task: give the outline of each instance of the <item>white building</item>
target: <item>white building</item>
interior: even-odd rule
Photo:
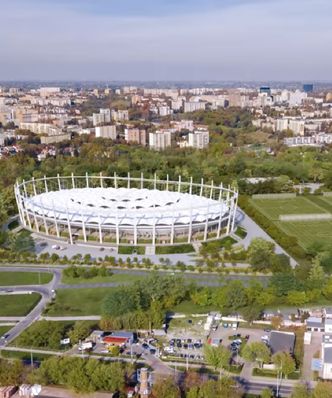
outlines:
[[[154,133],[149,133],[149,147],[156,150],[163,150],[171,146],[171,132],[169,131],[158,131]]]
[[[92,121],[94,126],[98,126],[104,124],[110,123],[111,119],[111,114],[110,109],[100,109],[99,113],[93,113]]]
[[[112,110],[111,112],[111,116],[114,121],[128,121],[129,119],[129,114],[128,110],[117,110],[119,111]]]
[[[184,112],[192,112],[200,110],[205,110],[206,108],[206,103],[204,102],[192,101],[188,101],[184,103]]]
[[[193,132],[189,133],[188,142],[188,146],[193,147],[198,149],[202,149],[207,147],[209,143],[209,131],[205,129],[198,129]]]
[[[95,128],[95,135],[96,137],[109,138],[113,140],[115,140],[117,137],[116,126],[114,125],[108,125],[106,126],[99,126]]]
[[[160,106],[159,109],[159,115],[162,116],[167,116],[172,114],[173,112],[169,106]]]

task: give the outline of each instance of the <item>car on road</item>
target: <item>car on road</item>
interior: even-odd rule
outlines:
[[[5,340],[9,338],[10,334],[8,333],[6,334],[4,334],[1,338],[1,340]]]

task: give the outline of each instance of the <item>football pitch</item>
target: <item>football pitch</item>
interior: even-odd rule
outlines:
[[[323,242],[321,243],[332,245],[332,220],[326,220],[280,221],[278,216],[294,214],[300,215],[315,214],[332,214],[332,197],[316,196],[308,196],[304,197],[284,198],[262,199],[253,197],[250,202],[258,211],[271,220],[282,230],[288,235],[298,237],[299,244],[305,249],[315,242]]]

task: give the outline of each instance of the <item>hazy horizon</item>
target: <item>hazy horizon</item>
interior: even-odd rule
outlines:
[[[265,81],[286,82],[316,81],[331,82],[332,56],[330,51],[332,32],[330,17],[332,13],[332,1],[325,0],[205,0],[203,5],[200,0],[124,0],[120,2],[111,0],[59,0],[55,2],[50,0],[0,0],[1,7],[0,24],[0,46],[3,61],[0,65],[0,81],[141,81],[160,82],[164,81],[259,82]]]

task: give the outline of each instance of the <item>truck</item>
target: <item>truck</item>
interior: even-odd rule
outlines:
[[[93,346],[93,342],[89,341],[85,341],[87,342],[83,342],[79,345],[78,349],[79,351],[92,350]]]

